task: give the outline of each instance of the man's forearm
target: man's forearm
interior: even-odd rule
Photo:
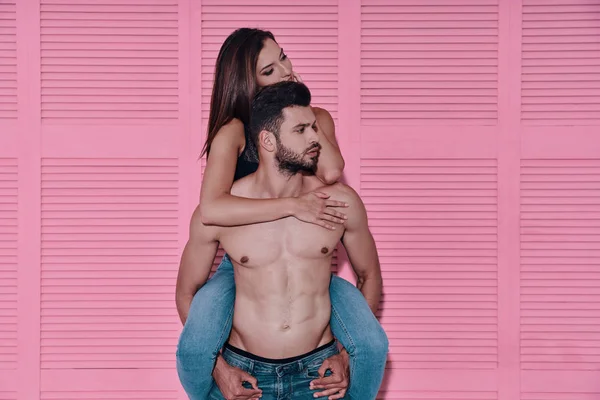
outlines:
[[[377,274],[377,276],[358,277],[357,284],[358,289],[361,291],[373,313],[376,314],[378,309],[381,297],[382,291],[382,278],[380,274]]]

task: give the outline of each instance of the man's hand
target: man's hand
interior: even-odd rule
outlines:
[[[349,356],[344,348],[340,353],[329,358],[324,361],[318,372],[321,378],[311,381],[310,386],[311,390],[318,389],[324,389],[323,391],[315,394],[315,397],[321,397],[328,396],[328,400],[342,399],[345,395],[349,385]],[[325,374],[328,369],[333,373],[329,376],[325,378]]]
[[[256,377],[255,378],[241,369],[230,366],[219,354],[213,373],[213,377],[224,398],[227,400],[242,400],[259,399],[262,395],[262,390],[258,389]],[[243,386],[243,382],[247,382],[252,386],[252,390]]]

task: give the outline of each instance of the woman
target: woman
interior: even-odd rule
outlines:
[[[284,80],[299,79],[292,69],[291,63],[270,32],[255,29],[243,28],[231,34],[222,45],[216,63],[215,80],[212,96],[207,140],[203,152],[209,154],[200,197],[200,211],[203,224],[232,226],[270,221],[291,216],[308,223],[314,223],[326,229],[336,229],[336,225],[343,222],[344,214],[333,208],[344,205],[316,191],[297,198],[265,199],[247,199],[229,195],[233,181],[256,171],[258,160],[251,140],[247,142],[244,127],[248,124],[251,100],[258,88]],[[211,387],[213,367],[217,356],[231,330],[235,291],[233,267],[226,254],[216,273],[195,295],[177,348],[177,362],[179,377],[189,396],[194,400],[206,399]],[[351,399],[362,400],[375,399],[383,374],[388,345],[387,337],[358,289],[343,279],[333,276],[330,287],[332,308],[331,327],[334,335],[342,344],[350,357],[350,387],[347,393]],[[324,183],[333,183],[340,177],[344,164],[335,138],[333,120],[326,110],[313,108],[323,135],[320,141],[322,147],[316,174]],[[319,392],[331,399],[342,398],[327,392]]]

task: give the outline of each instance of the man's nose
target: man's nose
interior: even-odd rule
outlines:
[[[310,143],[311,145],[318,144],[320,139],[318,134],[317,133],[314,129],[310,128]]]

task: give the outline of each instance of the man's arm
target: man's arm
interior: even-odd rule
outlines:
[[[338,184],[343,187],[344,195],[344,199],[349,205],[345,232],[341,240],[347,252],[351,265],[357,276],[357,287],[361,291],[373,313],[375,314],[378,308],[381,296],[382,288],[382,278],[379,260],[374,240],[368,226],[367,214],[363,202],[355,191],[349,186]]]
[[[182,255],[177,279],[176,292],[176,300],[177,308],[181,322],[185,325],[193,298],[198,289],[207,281],[218,247],[218,227],[203,225],[198,206],[191,219],[189,239],[185,247]],[[224,397],[228,399],[238,398],[251,399],[257,398],[263,392],[258,388],[256,378],[242,370],[231,366],[219,354],[213,372],[213,376]],[[253,388],[248,390],[241,385],[243,381],[249,382]]]
[[[177,278],[176,289],[176,304],[178,313],[182,324],[185,324],[193,298],[198,289],[207,281],[218,248],[217,227],[209,226],[202,224],[199,208],[196,208],[191,219],[189,237],[182,254]]]

